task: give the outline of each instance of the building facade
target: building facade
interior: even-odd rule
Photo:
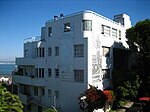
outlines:
[[[13,75],[13,92],[19,95],[19,97],[24,105],[24,112],[41,112],[44,110],[53,106],[54,107],[61,112],[80,112],[78,96],[87,89],[89,84],[96,86],[100,89],[108,88],[112,87],[111,78],[111,73],[113,69],[113,48],[128,48],[125,36],[125,32],[127,28],[131,27],[131,23],[129,15],[124,14],[116,15],[113,21],[92,11],[86,11],[88,10],[64,16],[63,14],[60,14],[60,17],[54,15],[54,19],[46,21],[45,26],[41,28],[41,36],[25,39],[24,48],[24,57],[20,58],[16,58],[16,65],[19,67],[15,75]]]

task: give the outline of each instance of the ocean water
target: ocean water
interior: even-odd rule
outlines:
[[[11,75],[13,70],[15,70],[15,64],[0,64],[0,75]]]

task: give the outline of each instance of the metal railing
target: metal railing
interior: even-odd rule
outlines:
[[[29,43],[36,42],[41,40],[41,36],[35,36],[37,37],[32,37],[24,39],[24,43]]]
[[[99,14],[93,11],[87,10],[83,11],[82,11],[75,13],[64,16],[63,18],[67,18],[73,16],[80,14],[86,13],[90,13],[95,15],[101,18],[111,22],[115,24],[119,25],[123,26],[122,25],[110,19]],[[46,24],[53,21],[57,21],[53,19],[49,20],[48,21],[47,19]],[[59,20],[58,18],[57,20]],[[61,19],[61,18],[60,17],[60,19]]]

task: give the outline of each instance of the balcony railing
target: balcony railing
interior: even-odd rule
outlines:
[[[46,58],[16,58],[16,65],[26,65],[33,66],[40,63],[40,64],[45,65]]]
[[[34,78],[34,76],[23,76],[17,75],[13,75],[13,83],[17,83],[29,85],[37,86],[41,87],[46,86],[46,79],[44,78]]]
[[[16,58],[16,64],[19,65],[34,65],[35,63],[35,59],[31,58]]]
[[[33,37],[24,39],[24,43],[28,43],[40,41],[41,40],[41,36],[35,36],[37,37]]]

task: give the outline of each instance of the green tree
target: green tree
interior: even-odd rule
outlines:
[[[23,112],[23,106],[20,101],[17,95],[14,95],[12,94],[8,91],[7,90],[4,86],[2,86],[1,82],[0,84],[0,112],[10,112],[8,111],[15,112]]]
[[[142,81],[141,87],[140,89],[142,94],[140,95],[146,95],[144,94],[150,95],[150,68],[149,70],[150,64],[150,19],[147,19],[143,21],[140,21],[134,26],[127,30],[126,35],[126,36],[128,40],[129,47],[131,51],[132,57],[132,70],[134,70],[139,76]]]

